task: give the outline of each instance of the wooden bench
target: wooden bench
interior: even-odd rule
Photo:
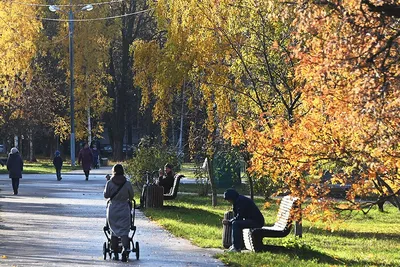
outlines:
[[[263,244],[262,240],[266,237],[277,238],[281,238],[286,236],[290,233],[292,226],[292,218],[293,212],[297,205],[298,198],[287,196],[282,198],[278,212],[277,220],[273,226],[267,227],[247,229],[243,229],[243,238],[246,249],[250,250],[255,252],[266,251],[268,247]]]
[[[173,187],[171,189],[169,193],[164,193],[164,200],[172,200],[176,198],[177,196],[178,191],[180,182],[180,179],[185,176],[181,174],[176,173],[178,174],[175,174],[174,179]]]

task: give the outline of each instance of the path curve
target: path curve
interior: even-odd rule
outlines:
[[[211,256],[223,251],[216,249],[203,249],[195,246],[185,239],[175,237],[165,230],[147,219],[140,211],[136,211],[136,220],[137,232],[133,240],[140,242],[140,258],[139,262],[133,256],[128,263],[116,262],[108,259],[104,261],[102,255],[102,244],[106,239],[102,230],[105,220],[105,201],[102,195],[105,182],[103,174],[99,171],[90,176],[89,181],[85,181],[84,175],[64,174],[61,182],[56,181],[55,175],[24,175],[20,185],[19,196],[12,196],[11,182],[7,175],[0,175],[0,266],[124,266],[224,266],[221,262]]]

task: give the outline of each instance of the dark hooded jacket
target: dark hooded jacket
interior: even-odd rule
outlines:
[[[264,218],[262,214],[256,205],[251,199],[239,194],[236,190],[232,189],[228,189],[224,194],[224,199],[229,200],[233,200],[233,205],[234,217],[229,221],[232,222],[235,220],[246,220],[248,219],[253,220],[263,226],[264,224]]]
[[[132,184],[128,181],[124,175],[114,175],[106,184],[104,191],[104,197],[109,199],[113,196],[113,199],[108,202],[107,215],[107,222],[115,236],[119,236],[120,237],[129,234],[131,223],[131,204],[134,194]],[[118,191],[118,193],[114,196],[114,194]],[[122,186],[120,190],[117,189]]]
[[[164,176],[160,176],[159,179],[159,185],[164,187],[164,194],[168,194],[173,186],[174,182],[174,174],[172,170]]]
[[[55,156],[53,160],[53,165],[54,165],[56,169],[60,170],[61,169],[63,164],[63,160],[60,155],[59,151],[56,151]]]
[[[7,165],[7,169],[9,172],[9,178],[22,178],[23,165],[23,161],[19,153],[13,153],[15,154],[10,153],[6,164]]]

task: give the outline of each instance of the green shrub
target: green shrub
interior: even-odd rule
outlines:
[[[180,169],[180,164],[177,157],[176,152],[172,149],[167,148],[163,148],[156,146],[152,146],[148,147],[140,147],[137,151],[135,157],[127,161],[125,169],[127,174],[130,178],[133,183],[141,190],[143,186],[147,179],[146,172],[153,173],[154,171],[154,176],[158,176],[158,172],[159,168],[164,169],[164,164],[168,163],[172,164],[174,168],[174,172],[178,172]]]

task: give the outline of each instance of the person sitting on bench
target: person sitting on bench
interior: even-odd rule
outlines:
[[[174,176],[173,167],[171,164],[167,163],[164,167],[164,174],[161,170],[159,175],[160,175],[158,180],[157,185],[162,186],[164,189],[164,194],[168,194],[173,186],[174,180]]]
[[[229,220],[224,219],[222,222],[225,225],[232,225],[232,241],[233,245],[227,250],[230,252],[241,252],[243,245],[243,228],[261,228],[264,224],[264,218],[262,214],[256,205],[251,199],[239,194],[236,190],[232,189],[227,189],[224,193],[224,199],[230,202],[233,206],[234,217]]]
[[[157,180],[154,184],[158,185],[163,187],[163,192],[164,194],[168,194],[173,186],[174,180],[174,174],[172,170],[172,168],[173,168],[171,164],[167,163],[164,167],[164,173],[160,168],[158,182]],[[149,185],[150,180],[149,182],[148,180],[146,185],[145,183],[142,189],[142,193],[140,199],[140,204],[137,208],[142,209],[140,208],[145,208],[146,204],[145,204],[147,188]]]

